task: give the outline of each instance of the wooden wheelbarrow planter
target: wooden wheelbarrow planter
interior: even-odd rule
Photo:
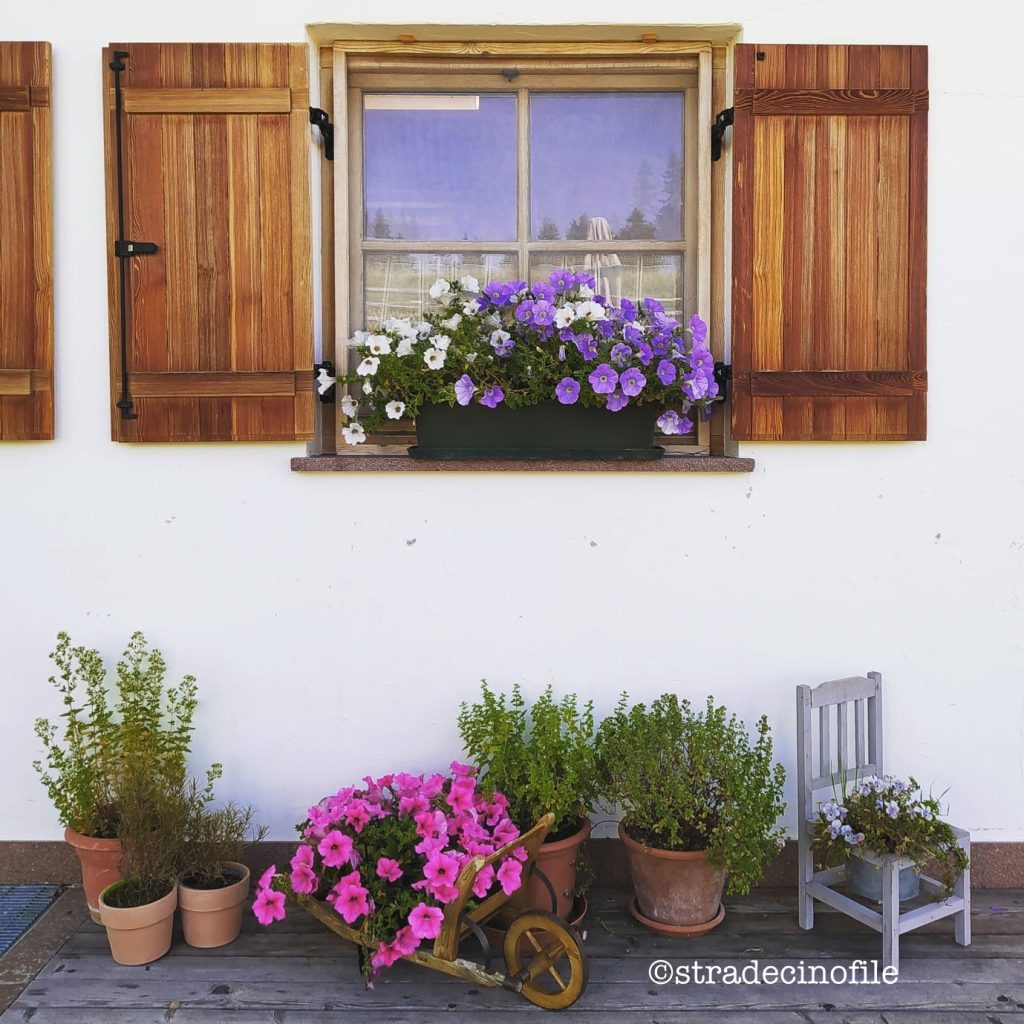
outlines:
[[[520,994],[537,1006],[548,1009],[563,1009],[572,1005],[585,991],[589,972],[579,932],[555,914],[526,907],[526,882],[538,851],[555,819],[551,813],[544,815],[532,829],[490,855],[474,857],[464,865],[455,884],[459,895],[445,906],[442,925],[431,952],[417,951],[402,958],[480,986],[501,987]],[[499,890],[471,908],[472,888],[479,872],[522,846],[527,851],[522,886],[510,896]],[[377,944],[356,928],[347,925],[330,905],[309,895],[293,893],[287,874],[276,874],[272,886],[290,898],[334,933],[366,950],[375,950]],[[488,960],[483,965],[458,956],[460,942],[471,933],[479,940],[486,955],[490,949],[482,927],[502,932],[506,972],[492,970]]]

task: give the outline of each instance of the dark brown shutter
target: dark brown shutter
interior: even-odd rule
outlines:
[[[738,440],[924,440],[926,425],[925,327],[926,249],[927,48],[918,46],[743,45],[736,48],[733,148],[733,433]]]
[[[37,440],[54,438],[53,365],[52,189],[50,87],[51,46],[44,42],[0,42],[0,440]]]
[[[113,44],[104,51],[113,438],[124,441],[279,441],[309,439],[313,432],[313,374],[310,220],[310,145],[307,52],[302,44],[179,44]],[[138,419],[123,419],[117,407],[121,384],[118,266],[112,250],[117,233],[114,89],[108,65],[115,49],[129,52],[123,77],[123,169],[127,241],[156,243],[157,253],[131,257],[127,303],[129,390]]]

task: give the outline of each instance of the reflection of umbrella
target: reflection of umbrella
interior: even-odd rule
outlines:
[[[620,258],[615,253],[595,253],[586,255],[584,262],[584,269],[594,274],[597,292],[606,296],[612,303],[620,302],[622,280],[624,272]],[[603,217],[593,217],[588,224],[587,241],[610,241],[614,238],[608,220]]]

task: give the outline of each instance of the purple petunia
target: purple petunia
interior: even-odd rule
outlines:
[[[666,359],[660,362],[657,368],[656,372],[659,379],[663,385],[667,386],[673,383],[677,376],[677,369],[674,363]]]
[[[607,363],[602,363],[595,368],[588,378],[595,393],[600,394],[610,394],[614,392],[618,381],[618,373]]]
[[[576,280],[575,275],[567,269],[563,268],[559,268],[551,273],[548,279],[551,285],[558,290],[568,290],[575,286]]]
[[[637,306],[630,300],[624,297],[620,303],[620,308],[623,319],[627,322],[632,322],[636,319],[637,313]]]
[[[580,385],[577,381],[570,377],[564,377],[555,388],[557,400],[564,405],[570,405],[575,403],[578,399],[580,392]]]
[[[515,310],[515,318],[521,322],[528,324],[532,323],[533,311],[535,304],[533,300],[527,299],[519,303]]]
[[[708,391],[708,379],[703,373],[697,372],[693,372],[684,376],[681,387],[684,394],[694,402],[706,396]]]
[[[651,314],[660,313],[664,313],[664,307],[662,303],[653,298],[648,297],[642,300],[642,306]]]
[[[556,310],[553,304],[549,301],[545,299],[539,299],[533,303],[531,321],[533,325],[541,327],[547,327],[554,323]]]
[[[555,288],[550,284],[546,282],[538,282],[533,285],[531,290],[535,299],[543,300],[549,303],[553,302],[555,297]]]
[[[631,368],[622,373],[619,378],[619,384],[623,393],[627,396],[634,397],[639,394],[647,382],[646,378],[639,369]]]
[[[594,338],[587,334],[579,334],[573,336],[572,340],[585,360],[590,361],[597,357],[597,342]]]
[[[484,405],[493,409],[504,400],[504,393],[502,388],[496,385],[491,387],[485,388],[479,402]]]
[[[625,340],[633,344],[640,344],[643,340],[643,334],[640,328],[628,323],[624,325],[623,334]]]
[[[647,366],[652,362],[654,355],[651,345],[642,341],[637,344],[636,349],[637,355],[642,365]]]
[[[509,304],[514,293],[509,284],[494,281],[487,284],[483,289],[483,295],[497,308],[501,308]]]
[[[477,387],[468,374],[463,374],[455,383],[454,388],[457,401],[460,406],[469,406],[473,395],[476,391]]]
[[[617,390],[608,395],[606,402],[606,408],[612,412],[616,412],[620,410],[628,404],[628,398],[620,391]]]
[[[708,332],[707,324],[695,313],[689,321],[689,327],[695,344],[701,344],[706,341]]]
[[[701,370],[708,376],[712,375],[714,370],[714,360],[712,354],[706,347],[702,347],[695,344],[693,349],[689,357],[689,361],[693,370]]]
[[[623,343],[618,343],[611,349],[610,356],[611,362],[621,367],[627,365],[633,356],[633,350],[627,345]]]

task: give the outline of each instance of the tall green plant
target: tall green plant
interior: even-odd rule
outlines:
[[[481,779],[487,786],[504,794],[509,799],[509,815],[521,829],[529,828],[546,812],[555,814],[555,824],[548,838],[552,841],[575,833],[594,806],[598,795],[594,737],[593,703],[589,700],[581,708],[575,694],[568,694],[556,702],[551,685],[530,705],[523,696],[519,684],[515,684],[510,695],[494,693],[484,679],[478,703],[461,703],[458,724],[466,754],[481,770]]]
[[[624,809],[624,828],[633,839],[652,847],[670,850],[705,850],[712,865],[726,868],[730,892],[745,893],[759,880],[783,839],[783,831],[775,825],[785,809],[782,794],[785,775],[782,765],[772,763],[772,742],[766,717],[757,723],[757,739],[752,745],[744,724],[709,696],[703,713],[693,711],[689,702],[667,693],[647,706],[639,703],[630,708],[624,692],[613,714],[602,722],[596,741],[604,796]]]

